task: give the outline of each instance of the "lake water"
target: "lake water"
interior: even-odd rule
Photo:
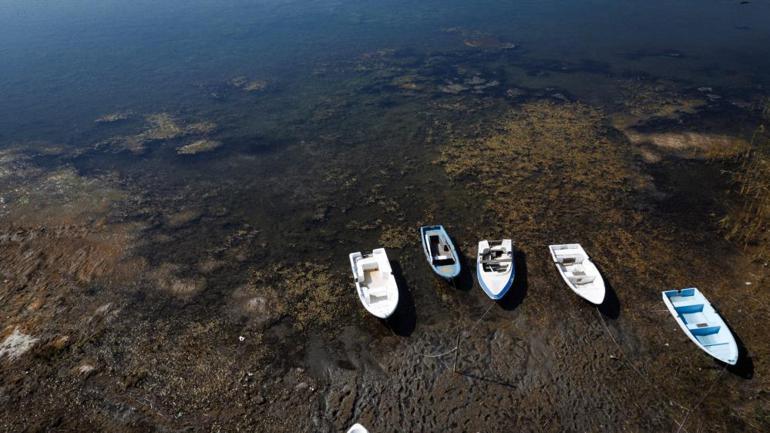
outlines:
[[[23,137],[69,139],[74,131],[89,128],[94,117],[113,111],[130,109],[142,112],[173,107],[193,107],[202,111],[213,110],[202,92],[195,92],[196,83],[225,81],[241,74],[279,81],[289,96],[314,83],[313,71],[321,65],[350,61],[364,53],[385,48],[406,49],[421,53],[463,50],[462,40],[443,30],[455,27],[476,31],[518,44],[523,62],[591,62],[613,74],[646,74],[680,80],[693,85],[727,86],[751,89],[767,86],[770,72],[770,29],[766,24],[770,6],[765,1],[742,5],[735,1],[543,1],[419,2],[383,1],[270,1],[112,2],[70,1],[57,3],[4,1],[0,8],[0,76],[2,137],[5,142]],[[275,104],[271,110],[287,110],[286,104]]]

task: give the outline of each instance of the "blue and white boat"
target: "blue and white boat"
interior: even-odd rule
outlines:
[[[502,240],[483,240],[479,242],[477,256],[477,275],[479,283],[484,291],[491,299],[496,300],[502,299],[511,287],[515,277],[515,271],[512,244],[512,239],[504,239]]]
[[[458,276],[461,270],[461,266],[457,252],[449,236],[442,225],[435,225],[433,226],[424,226],[420,228],[423,249],[427,259],[434,272],[440,276],[447,279],[452,279]]]
[[[739,354],[737,345],[734,337],[720,316],[700,291],[696,288],[688,288],[679,290],[671,290],[662,292],[663,301],[685,334],[700,348],[715,358],[732,366],[737,363]]]

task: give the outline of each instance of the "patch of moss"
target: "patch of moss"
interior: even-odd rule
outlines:
[[[499,228],[514,227],[524,236],[534,236],[565,231],[565,221],[574,229],[576,225],[582,225],[589,229],[597,220],[618,221],[622,219],[619,202],[629,190],[645,187],[646,180],[633,169],[628,153],[607,138],[603,125],[603,115],[599,110],[580,103],[557,104],[546,100],[527,104],[507,114],[481,138],[457,139],[443,148],[439,160],[451,179],[469,181],[480,196],[486,197],[484,208],[492,215]]]
[[[289,317],[297,330],[303,331],[313,328],[323,328],[332,325],[345,311],[346,302],[341,302],[344,298],[353,296],[353,291],[346,289],[345,285],[349,280],[331,272],[327,266],[307,262],[289,265],[280,264],[253,272],[248,285],[257,293],[266,293],[270,298],[279,300],[272,308],[280,315]]]
[[[143,154],[147,149],[147,145],[154,142],[168,141],[188,136],[201,136],[213,132],[217,126],[214,122],[204,121],[186,124],[179,121],[167,113],[156,113],[145,116],[146,125],[144,130],[134,135],[113,137],[96,144],[96,148],[109,148],[116,152],[127,151],[136,154]],[[212,149],[218,147],[213,144],[219,142],[208,140],[199,140],[190,151],[200,148]],[[185,145],[180,149],[185,149]]]
[[[738,193],[743,199],[743,204],[734,209],[720,221],[725,231],[728,239],[738,242],[744,246],[750,248],[755,259],[763,261],[770,261],[770,138],[766,133],[765,127],[761,126],[754,135],[751,150],[742,155],[740,168],[734,172],[733,178],[738,188]]]
[[[201,153],[208,152],[212,151],[222,146],[222,142],[214,140],[202,139],[201,140],[197,140],[189,144],[177,148],[177,154],[182,155],[193,155]]]
[[[403,248],[408,245],[413,244],[417,238],[415,230],[412,230],[401,227],[385,226],[382,230],[379,240],[380,245],[387,248]]]

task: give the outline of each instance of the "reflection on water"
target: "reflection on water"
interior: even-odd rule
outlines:
[[[7,361],[12,381],[3,386],[11,431],[28,425],[18,415],[20,406],[44,403],[30,394],[74,396],[35,416],[41,428],[141,430],[201,425],[206,428],[337,431],[356,420],[383,430],[583,430],[669,430],[693,410],[686,427],[697,431],[701,419],[756,428],[768,426],[761,402],[740,397],[767,388],[766,331],[750,325],[768,299],[766,293],[753,291],[767,277],[755,228],[766,222],[763,197],[733,194],[737,182],[747,190],[761,189],[770,79],[770,5],[763,2],[528,1],[524,2],[285,1],[101,2],[79,0],[61,3],[33,2],[0,5],[0,257],[3,268],[3,336],[30,335],[32,355]],[[751,381],[722,376],[678,334],[669,317],[658,314],[660,289],[698,284],[709,293],[755,359]],[[454,287],[432,277],[419,250],[418,226],[439,223],[448,227],[463,254],[472,258],[478,239],[513,237],[523,266],[510,297],[492,307],[472,280],[472,262]],[[390,322],[375,321],[358,306],[348,275],[347,253],[380,245],[390,249],[405,303]],[[543,248],[557,240],[583,243],[612,283],[615,300],[597,313],[568,295]],[[694,408],[693,393],[703,389],[703,380],[719,383],[713,396],[741,409],[733,414],[713,402]],[[457,346],[465,349],[446,357],[425,357]],[[740,302],[751,294],[757,304]]]

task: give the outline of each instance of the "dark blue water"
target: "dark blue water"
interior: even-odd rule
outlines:
[[[32,138],[67,139],[73,129],[86,128],[96,116],[116,110],[154,111],[206,104],[194,87],[195,83],[220,82],[239,75],[276,79],[313,80],[312,71],[320,65],[348,60],[366,52],[384,48],[406,48],[423,52],[460,50],[464,48],[459,38],[442,30],[458,26],[519,44],[521,52],[530,60],[591,61],[607,65],[616,73],[643,73],[713,86],[766,87],[770,81],[770,2],[759,1],[744,5],[736,1],[552,1],[429,1],[416,3],[399,0],[357,1],[194,1],[138,2],[72,0],[63,2],[32,1],[0,3],[0,132],[3,142]]]

